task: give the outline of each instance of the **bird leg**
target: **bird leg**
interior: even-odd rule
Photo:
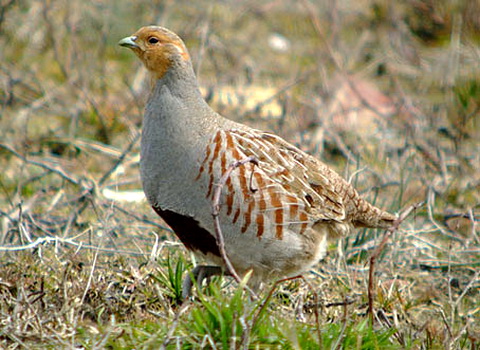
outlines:
[[[197,286],[201,286],[203,281],[211,277],[220,275],[223,273],[223,269],[219,266],[215,266],[197,265],[192,271],[188,273],[183,282],[182,287],[182,298],[185,300],[191,296],[191,291],[194,282]]]

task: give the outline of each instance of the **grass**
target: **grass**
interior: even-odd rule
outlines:
[[[31,1],[3,1],[0,6],[0,347],[7,349],[82,348],[89,349],[227,348],[290,349],[476,349],[480,343],[480,238],[477,221],[480,198],[480,79],[479,58],[480,7],[473,1],[461,0],[454,2],[414,1],[395,3],[379,0],[316,2],[145,2],[88,2],[60,0],[53,2]],[[150,23],[161,23],[184,37],[205,93],[214,109],[231,118],[278,134],[328,163],[353,183],[366,199],[394,213],[421,200],[426,204],[412,214],[392,236],[376,263],[374,284],[374,323],[368,318],[368,261],[384,232],[364,229],[331,245],[328,256],[302,279],[267,285],[257,301],[229,278],[215,279],[210,286],[195,290],[194,301],[181,305],[181,280],[196,262],[143,200],[138,171],[138,143],[146,91],[143,71],[136,57],[115,45],[119,39]]]

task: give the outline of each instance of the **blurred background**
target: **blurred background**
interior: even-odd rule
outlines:
[[[35,281],[51,278],[68,264],[74,285],[71,296],[80,294],[83,305],[75,308],[75,327],[89,317],[98,321],[98,306],[106,300],[91,296],[103,294],[110,278],[120,285],[131,283],[106,274],[113,269],[127,270],[139,279],[137,268],[149,260],[157,259],[161,270],[166,251],[191,263],[191,259],[145,202],[138,177],[139,141],[144,104],[149,92],[144,68],[132,52],[116,45],[120,39],[151,23],[165,26],[179,34],[188,46],[204,95],[213,108],[224,116],[277,134],[326,162],[355,185],[365,198],[394,213],[416,202],[426,203],[407,220],[389,248],[389,258],[384,267],[387,280],[401,274],[409,287],[406,299],[423,305],[414,311],[419,325],[436,318],[432,303],[454,315],[447,325],[463,331],[479,320],[479,285],[480,237],[478,228],[480,191],[480,2],[467,0],[424,0],[232,1],[157,1],[0,0],[0,283],[6,283],[0,298],[1,320],[11,319],[16,302],[17,281],[37,292]],[[357,236],[344,239],[332,252],[319,274],[332,283],[332,271],[352,272],[342,262],[362,268],[380,233],[362,230]],[[108,304],[108,312],[123,320],[132,311]],[[97,287],[84,283],[95,268]],[[0,333],[4,345],[16,342]],[[326,298],[342,294],[332,287]],[[33,277],[29,282],[24,279],[25,270]],[[45,290],[56,291],[54,281]],[[360,281],[352,290],[365,287]],[[18,330],[18,340],[26,335]]]

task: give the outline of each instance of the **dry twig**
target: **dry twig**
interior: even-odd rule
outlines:
[[[374,276],[375,264],[376,260],[380,254],[383,250],[388,240],[393,233],[397,231],[401,223],[409,216],[411,212],[417,209],[423,205],[423,201],[410,206],[401,213],[390,228],[388,228],[382,239],[382,240],[370,257],[369,275],[368,286],[368,313],[370,316],[370,320],[373,325],[374,317],[373,310],[374,282]]]
[[[231,174],[235,169],[248,163],[258,166],[258,161],[255,157],[251,156],[244,159],[235,162],[230,165],[222,176],[215,190],[213,198],[213,205],[212,215],[214,219],[216,238],[217,244],[222,258],[227,268],[227,272],[235,279],[237,283],[241,283],[241,280],[238,274],[235,270],[228,257],[225,248],[224,237],[222,232],[220,223],[219,219],[220,207],[220,197],[222,189],[226,183]],[[255,299],[257,298],[256,293],[247,286],[245,284],[245,287],[251,294]]]
[[[169,329],[168,330],[163,342],[162,343],[160,347],[161,350],[166,349],[170,342],[172,341],[174,333],[179,323],[180,317],[180,316],[188,310],[191,305],[191,302],[187,301],[187,302],[183,303],[177,312],[175,313],[173,321]]]

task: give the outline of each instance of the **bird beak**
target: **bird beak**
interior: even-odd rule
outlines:
[[[131,37],[126,37],[122,39],[117,43],[121,46],[123,46],[132,49],[138,49],[141,47],[134,41],[138,38],[135,36],[129,36]]]

